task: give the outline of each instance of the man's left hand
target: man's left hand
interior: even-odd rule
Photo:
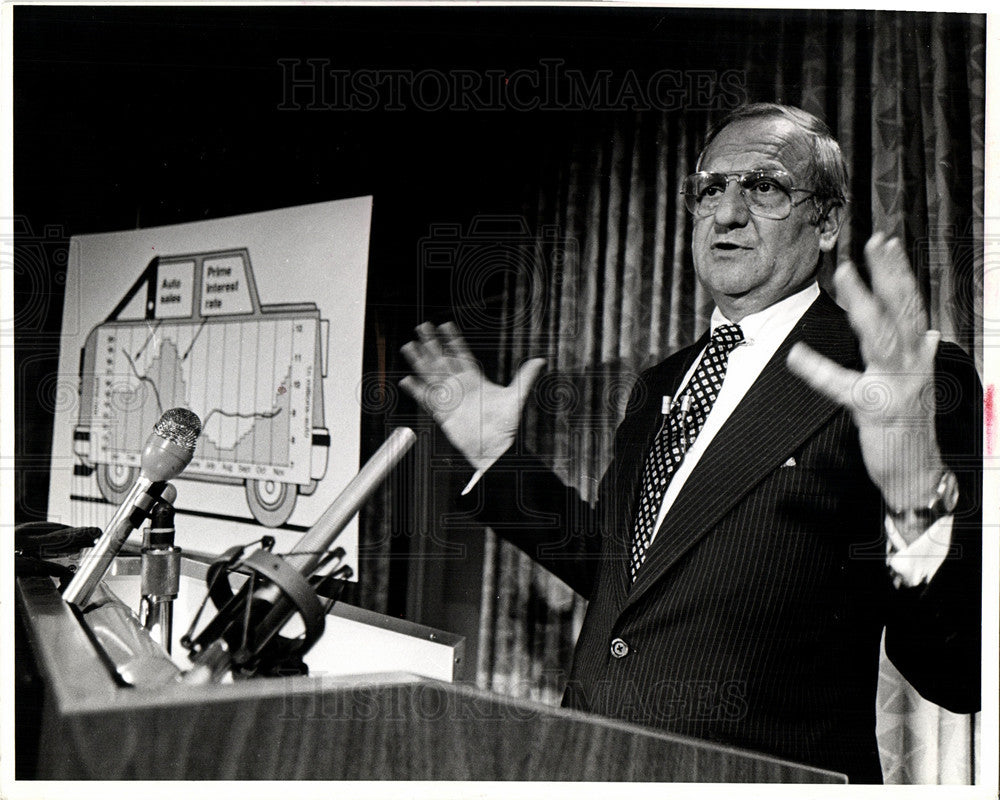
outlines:
[[[945,468],[935,433],[934,359],[941,333],[927,328],[922,300],[908,260],[898,239],[875,233],[865,246],[865,257],[871,276],[872,290],[867,289],[852,263],[841,264],[834,276],[838,302],[846,311],[860,342],[865,371],[860,373],[840,366],[800,342],[793,346],[787,358],[788,367],[809,385],[851,410],[859,431],[862,454],[869,475],[880,490],[889,508],[895,510],[926,507]]]

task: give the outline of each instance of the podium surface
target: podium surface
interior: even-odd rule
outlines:
[[[300,780],[445,780],[682,781],[845,783],[844,776],[762,755],[449,683],[399,672],[351,676],[309,675],[197,686],[173,684],[153,690],[119,686],[79,620],[48,578],[30,578],[17,581],[18,608],[42,683],[41,730],[34,776],[44,780]]]

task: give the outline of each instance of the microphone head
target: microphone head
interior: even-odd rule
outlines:
[[[140,457],[141,474],[151,481],[168,481],[178,476],[193,458],[198,437],[201,431],[201,422],[198,416],[189,410],[182,408],[174,408],[165,412],[155,426]]]
[[[159,436],[193,453],[202,428],[201,421],[197,415],[188,409],[178,407],[167,410],[161,417],[154,427],[154,432]]]

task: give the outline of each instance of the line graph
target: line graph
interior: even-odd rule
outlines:
[[[303,470],[308,478],[311,437],[310,409],[318,320],[292,318],[161,323],[151,330],[134,323],[109,323],[101,328],[95,374],[103,424],[98,446],[121,464],[136,460],[150,431],[165,409],[177,406],[189,407],[202,418],[203,429],[190,470],[231,472],[254,477],[279,477],[287,481]]]

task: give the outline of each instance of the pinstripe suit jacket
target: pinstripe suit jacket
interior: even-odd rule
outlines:
[[[757,750],[846,773],[854,781],[882,781],[875,737],[875,715],[880,639],[885,627],[887,654],[924,696],[961,713],[979,708],[980,547],[979,498],[981,392],[974,366],[957,347],[942,346],[937,361],[938,435],[946,460],[959,477],[962,497],[954,528],[952,552],[929,585],[912,589],[894,589],[885,564],[884,509],[879,492],[867,477],[851,415],[807,387],[784,367],[787,351],[798,339],[845,366],[860,367],[859,348],[842,312],[825,293],[808,310],[707,449],[665,518],[634,584],[628,578],[628,551],[644,459],[660,421],[660,396],[671,395],[707,339],[670,357],[640,377],[616,436],[615,459],[605,475],[595,509],[583,503],[534,458],[508,453],[489,471],[480,487],[477,515],[590,599],[564,698],[566,706]]]

